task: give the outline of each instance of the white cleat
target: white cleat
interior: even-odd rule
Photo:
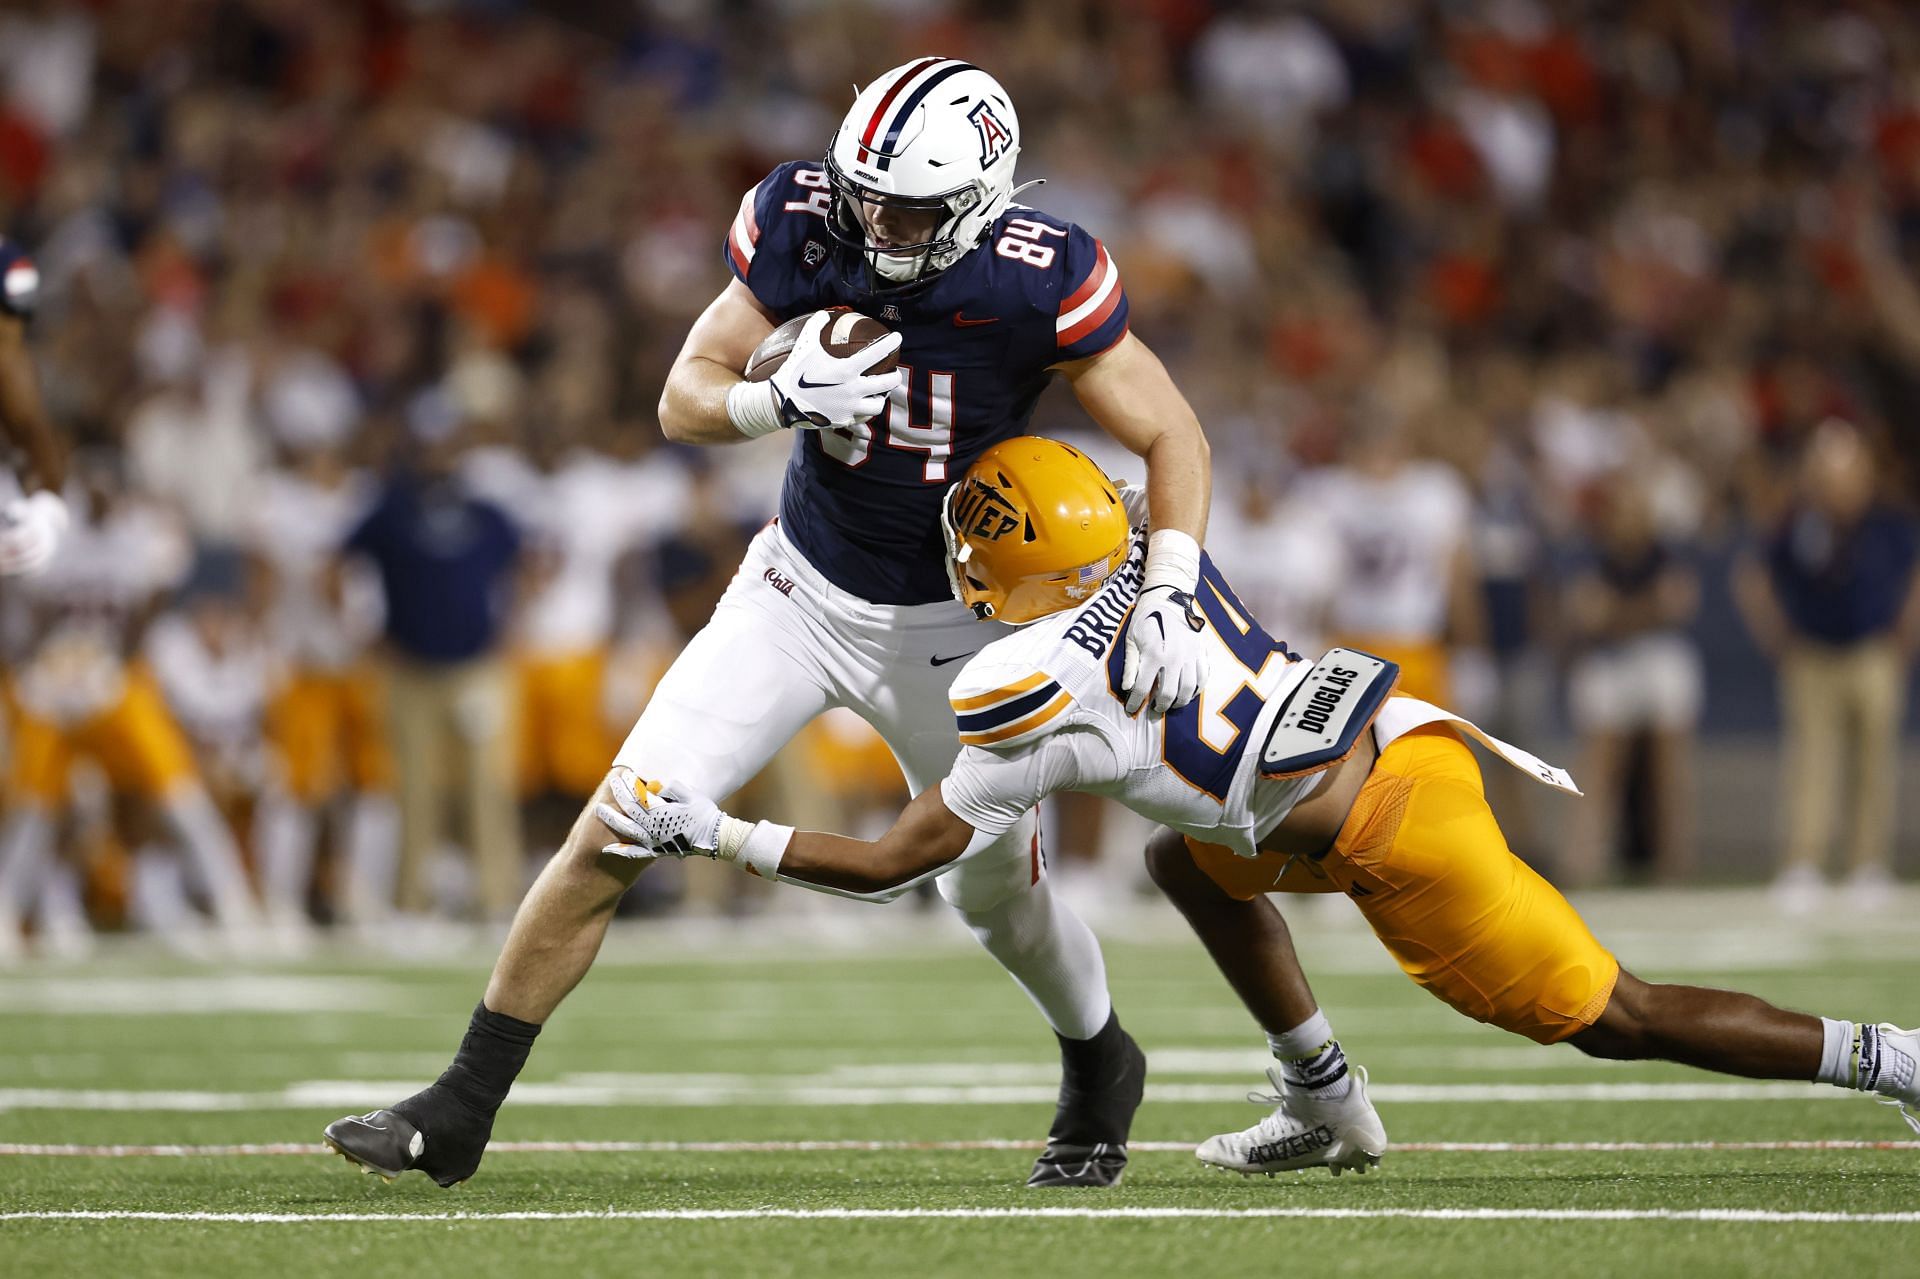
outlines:
[[[1366,1094],[1367,1075],[1363,1067],[1352,1066],[1353,1084],[1346,1097],[1331,1102],[1313,1097],[1306,1089],[1287,1084],[1275,1067],[1266,1072],[1277,1090],[1276,1094],[1250,1093],[1248,1100],[1277,1106],[1271,1114],[1249,1129],[1210,1137],[1196,1149],[1196,1157],[1211,1166],[1248,1175],[1327,1167],[1335,1177],[1348,1170],[1363,1173],[1378,1165],[1389,1144],[1383,1124]]]
[[[1876,1025],[1880,1040],[1878,1077],[1868,1085],[1882,1103],[1897,1107],[1908,1126],[1920,1135],[1920,1029],[1902,1029],[1887,1022]]]

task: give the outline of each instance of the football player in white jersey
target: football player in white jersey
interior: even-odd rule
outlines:
[[[950,775],[915,799],[889,833],[872,842],[735,820],[692,789],[615,774],[614,801],[599,816],[622,840],[609,854],[719,857],[760,876],[845,895],[884,898],[972,856],[1045,795],[1068,788],[1108,796],[1169,827],[1149,848],[1149,865],[1269,1035],[1280,1109],[1248,1130],[1213,1137],[1197,1151],[1203,1161],[1250,1174],[1316,1166],[1364,1171],[1386,1150],[1386,1134],[1311,995],[1269,891],[1346,891],[1406,972],[1459,1011],[1543,1043],[1570,1042],[1597,1058],[1670,1060],[1749,1077],[1816,1080],[1876,1093],[1891,1104],[1920,1107],[1920,1032],[1786,1012],[1740,993],[1640,982],[1602,948],[1563,897],[1510,852],[1484,800],[1478,768],[1457,729],[1544,783],[1573,792],[1569,776],[1434,705],[1392,693],[1393,664],[1340,647],[1309,663],[1269,637],[1207,562],[1189,623],[1217,647],[1210,678],[1189,710],[1155,720],[1128,715],[1118,693],[1122,632],[1136,621],[1141,547],[1110,481],[1085,457],[1057,442],[1026,437],[990,449],[950,492],[946,509],[955,594],[981,615],[1031,625],[988,645],[956,678],[951,696],[964,747]]]
[[[1006,91],[987,71],[955,59],[928,56],[888,71],[859,93],[821,159],[781,163],[743,197],[723,244],[731,280],[696,321],[666,378],[659,411],[663,433],[677,442],[712,447],[773,435],[790,447],[779,517],[757,537],[724,599],[664,676],[614,761],[650,776],[671,767],[713,794],[731,794],[814,718],[834,706],[850,708],[884,737],[914,790],[944,776],[958,749],[944,698],[954,667],[990,638],[947,593],[939,513],[950,480],[991,446],[1022,433],[1044,388],[1058,374],[1099,426],[1146,462],[1154,528],[1139,596],[1140,624],[1125,644],[1130,705],[1153,716],[1189,702],[1205,676],[1206,646],[1179,623],[1195,586],[1209,501],[1210,463],[1201,423],[1151,350],[1130,332],[1125,288],[1112,254],[1086,229],[1015,202],[1020,125]],[[336,1150],[377,1173],[418,1169],[449,1186],[477,1169],[492,1122],[542,1025],[585,971],[638,864],[600,854],[607,837],[589,804],[524,901],[461,1051],[436,1085],[366,1119],[346,1116],[326,1131]],[[939,879],[938,892],[1034,1003],[1058,1039],[1063,1079],[1049,1143],[1028,1180],[1032,1186],[1112,1185],[1124,1166],[1124,1140],[1144,1084],[1145,1060],[1115,1016],[1096,937],[1050,889],[1036,819],[1023,813],[995,835],[992,848]],[[827,308],[848,307],[894,330],[850,354],[830,352]],[[779,324],[804,317],[796,344],[767,380],[745,380],[746,362]]]
[[[63,494],[66,476],[65,456],[43,407],[26,342],[27,325],[39,295],[40,277],[36,267],[19,246],[0,236],[0,435],[25,454],[32,471],[26,484],[0,476],[0,576],[38,572],[49,561],[70,520]]]

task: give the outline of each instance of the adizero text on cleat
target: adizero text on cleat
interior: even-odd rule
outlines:
[[[425,1137],[415,1126],[392,1110],[377,1110],[364,1115],[343,1117],[327,1125],[323,1135],[326,1143],[341,1155],[367,1172],[390,1181],[415,1166],[425,1149]]]
[[[1145,1055],[1133,1039],[1115,1026],[1112,1053],[1092,1082],[1064,1078],[1047,1146],[1035,1164],[1026,1185],[1032,1188],[1071,1187],[1112,1187],[1120,1182],[1128,1159],[1126,1146],[1132,1119],[1143,1098],[1147,1064]]]
[[[1211,1137],[1196,1150],[1196,1157],[1212,1166],[1249,1175],[1327,1167],[1335,1177],[1348,1170],[1363,1173],[1378,1165],[1388,1146],[1387,1133],[1367,1097],[1365,1070],[1356,1066],[1348,1095],[1335,1101],[1315,1098],[1309,1090],[1287,1083],[1274,1068],[1268,1072],[1278,1094],[1250,1094],[1250,1100],[1277,1105],[1273,1112],[1250,1129]]]

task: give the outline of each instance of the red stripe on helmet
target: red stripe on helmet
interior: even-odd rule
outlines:
[[[889,108],[902,89],[925,69],[946,60],[939,57],[928,57],[908,68],[888,89],[881,99],[860,138],[860,148],[857,158],[863,162],[867,160],[870,145]]]

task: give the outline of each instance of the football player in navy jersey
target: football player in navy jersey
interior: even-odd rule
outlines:
[[[836,705],[854,709],[884,736],[916,794],[944,776],[959,750],[947,694],[959,664],[994,636],[952,598],[939,516],[945,489],[988,447],[1023,433],[1042,389],[1059,372],[1097,423],[1147,462],[1151,539],[1123,668],[1128,712],[1163,714],[1190,701],[1205,679],[1206,653],[1193,600],[1211,486],[1207,446],[1197,418],[1150,350],[1131,333],[1119,269],[1099,240],[1077,226],[1014,202],[1020,125],[996,79],[965,62],[930,56],[891,70],[858,94],[822,162],[782,163],[744,195],[723,243],[733,279],[698,318],[668,376],[659,409],[664,434],[681,443],[719,445],[790,431],[792,451],[777,519],[760,533],[716,613],[667,672],[615,760],[641,776],[673,776],[711,795],[731,794],[815,716]],[[613,840],[590,804],[526,898],[454,1063],[435,1085],[390,1109],[329,1125],[327,1140],[356,1163],[389,1176],[413,1167],[451,1185],[476,1170],[496,1111],[546,1018],[585,972],[638,863],[600,853]],[[1119,1179],[1145,1076],[1145,1058],[1114,1016],[1099,948],[1090,929],[1050,893],[1035,816],[1028,812],[985,851],[938,880],[939,891],[1039,1008],[1059,1039],[1064,1074],[1049,1140],[1028,1185],[1111,1185]],[[829,307],[851,307],[895,331],[849,356],[821,344]],[[780,322],[812,313],[787,358],[767,381],[742,380],[750,355]],[[1109,571],[1106,562],[1082,566],[1072,589],[1090,595]],[[897,351],[898,369],[877,371]]]
[[[69,522],[63,495],[66,459],[42,405],[26,341],[26,327],[39,293],[39,272],[20,246],[0,236],[0,431],[26,458],[31,473],[10,483],[0,478],[0,575],[31,573],[45,567]]]

